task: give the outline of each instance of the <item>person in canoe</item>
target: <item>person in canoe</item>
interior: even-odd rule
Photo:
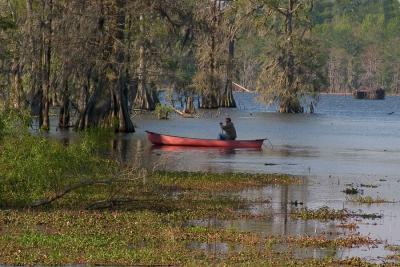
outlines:
[[[222,140],[235,140],[237,136],[235,127],[230,118],[226,118],[225,121],[225,125],[221,122],[220,121],[220,126],[223,132],[219,135],[219,139]]]

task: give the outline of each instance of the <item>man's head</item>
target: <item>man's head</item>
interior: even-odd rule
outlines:
[[[231,118],[227,117],[225,120],[226,123],[230,123],[231,122]]]

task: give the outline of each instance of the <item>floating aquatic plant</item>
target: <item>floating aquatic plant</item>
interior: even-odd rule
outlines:
[[[359,191],[358,189],[354,187],[349,187],[351,188],[346,188],[343,192],[346,194],[352,195],[360,193],[359,192]]]
[[[385,199],[383,199],[379,197],[374,198],[370,196],[359,196],[349,199],[353,202],[355,202],[363,204],[373,204],[390,203],[396,203],[393,201],[389,201]]]
[[[306,220],[343,220],[347,219],[350,215],[349,211],[345,209],[339,210],[332,209],[330,208],[325,206],[315,210],[310,209],[306,208],[298,209],[296,210],[291,214],[293,218],[296,218]]]

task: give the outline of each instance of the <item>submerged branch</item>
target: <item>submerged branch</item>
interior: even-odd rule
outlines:
[[[64,188],[64,190],[49,198],[36,201],[29,205],[30,208],[35,208],[48,205],[57,200],[62,198],[68,194],[74,191],[87,186],[100,185],[110,185],[114,183],[128,182],[137,179],[109,179],[107,180],[86,180],[82,181],[78,184],[70,185]]]
[[[74,191],[83,187],[94,185],[102,185],[106,184],[108,185],[112,183],[111,180],[96,181],[92,180],[87,180],[73,185],[67,186],[63,191],[58,193],[54,196],[50,198],[46,199],[39,200],[32,203],[29,207],[32,208],[48,205],[57,200]]]

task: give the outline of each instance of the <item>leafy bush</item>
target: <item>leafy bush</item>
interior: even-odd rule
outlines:
[[[173,109],[169,106],[161,104],[157,104],[155,110],[156,116],[157,114],[158,119],[168,119],[168,117],[169,113],[173,112]]]
[[[5,130],[6,126],[5,121],[3,116],[4,115],[0,113],[0,138],[5,134]]]
[[[7,111],[1,112],[0,113],[0,138],[5,136],[6,135],[10,135],[26,133],[27,131],[27,126],[31,124],[32,119],[30,115],[27,111],[26,111],[5,110]]]
[[[116,163],[93,154],[93,145],[87,145],[91,142],[85,140],[77,144],[72,144],[68,146],[64,146],[58,142],[49,140],[42,137],[27,135],[17,137],[8,137],[3,140],[0,153],[0,206],[26,206],[37,200],[49,197],[61,191],[66,187],[86,180],[109,179],[113,176],[116,169]]]
[[[94,181],[98,179],[112,179],[117,171],[117,163],[98,154],[100,148],[107,143],[113,133],[111,131],[95,129],[83,132],[78,142],[66,146],[59,142],[39,136],[35,136],[29,133],[26,126],[29,120],[25,115],[10,112],[1,114],[0,119],[0,133],[2,137],[0,141],[0,207],[24,207],[35,201],[53,196],[58,193],[63,191],[66,187],[86,181]]]

